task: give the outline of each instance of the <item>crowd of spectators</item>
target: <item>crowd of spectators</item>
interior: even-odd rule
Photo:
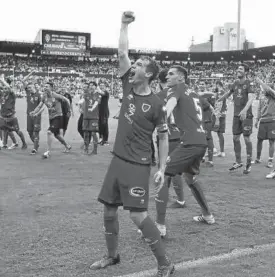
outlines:
[[[83,61],[68,59],[53,58],[53,57],[45,59],[41,57],[2,56],[0,56],[0,72],[14,79],[14,87],[18,95],[24,95],[24,89],[21,81],[26,74],[33,72],[32,80],[42,88],[47,79],[51,79],[58,88],[66,88],[71,94],[76,95],[81,93],[83,81],[88,78],[99,83],[103,82],[106,86],[110,94],[116,97],[121,91],[121,83],[118,77],[118,64],[116,58],[95,58],[83,59]],[[189,77],[192,83],[199,79],[205,79],[209,88],[213,87],[217,79],[222,79],[225,85],[228,86],[232,83],[236,75],[236,71],[238,63],[228,63],[224,61],[219,63],[191,63],[189,64],[177,62],[167,62],[159,63],[161,68],[166,68],[170,66],[174,63],[185,66],[189,72]],[[250,67],[249,79],[253,80],[254,76],[258,76],[262,79],[269,83],[274,83],[275,77],[275,61],[264,62],[252,62],[248,63]],[[152,82],[152,87],[155,92],[156,89],[156,82]],[[40,73],[45,73],[42,77]]]

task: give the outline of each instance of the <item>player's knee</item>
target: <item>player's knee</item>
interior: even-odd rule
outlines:
[[[275,140],[271,139],[269,139],[269,145],[272,146],[274,145]]]
[[[184,176],[186,182],[189,187],[191,187],[196,181],[196,177],[195,175],[187,174],[187,172]]]
[[[146,211],[131,210],[130,212],[130,216],[131,220],[135,223],[136,226],[140,226],[141,224],[145,219],[148,215],[148,212]]]
[[[39,132],[34,132],[33,135],[34,140],[38,140],[39,138]]]
[[[104,214],[104,224],[105,234],[112,235],[118,235],[119,231],[119,226],[117,214]]]

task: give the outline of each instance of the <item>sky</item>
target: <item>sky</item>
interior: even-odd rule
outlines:
[[[0,33],[0,40],[34,41],[39,29],[47,29],[86,32],[91,33],[91,45],[117,47],[121,15],[123,11],[129,10],[135,12],[136,20],[129,28],[129,40],[130,48],[143,48],[182,51],[187,51],[193,36],[195,43],[201,43],[207,41],[212,33],[215,26],[222,26],[226,22],[237,22],[237,0],[116,0],[1,0]],[[242,13],[241,28],[245,28],[247,39],[256,43],[256,47],[275,45],[275,0],[242,0]]]

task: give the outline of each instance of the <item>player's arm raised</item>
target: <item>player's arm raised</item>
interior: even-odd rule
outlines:
[[[260,85],[264,91],[268,92],[268,93],[271,97],[275,98],[275,90],[274,90],[268,85],[258,78],[257,77],[256,81],[259,85],[260,83]]]
[[[29,77],[36,71],[34,70],[32,71],[27,75],[23,78],[22,83],[23,81],[24,87],[26,85],[26,81],[30,78]]]
[[[198,92],[199,96],[209,98],[207,97],[212,97],[216,96],[216,94],[212,92]]]
[[[5,81],[4,74],[2,74],[0,80],[0,84],[4,87],[9,88],[12,92],[11,86]]]
[[[54,92],[52,94],[53,97],[61,101],[63,101],[67,103],[68,107],[70,107],[70,102],[67,98],[62,95],[58,94]]]
[[[128,71],[131,66],[131,62],[128,55],[129,48],[128,33],[128,25],[134,21],[135,19],[133,12],[127,11],[122,14],[121,25],[119,40],[118,53],[119,65],[120,77],[121,77]]]

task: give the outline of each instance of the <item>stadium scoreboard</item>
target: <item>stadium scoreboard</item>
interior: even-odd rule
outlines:
[[[71,56],[80,56],[85,57],[90,56],[90,43],[91,35],[88,33],[69,32],[65,31],[41,30],[40,37],[40,44],[42,45],[41,54],[44,55],[48,55]]]

